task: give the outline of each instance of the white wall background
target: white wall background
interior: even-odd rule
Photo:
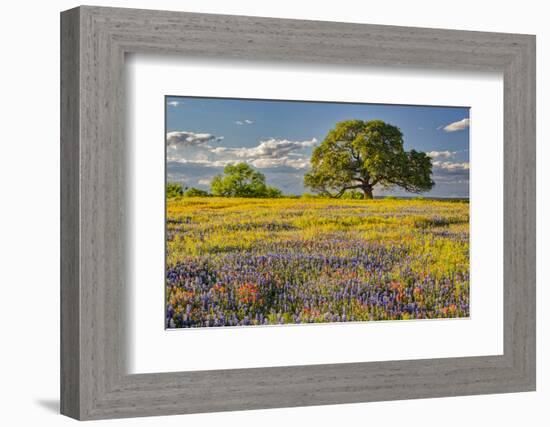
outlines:
[[[0,317],[1,333],[0,420],[3,425],[19,425],[64,426],[75,422],[58,414],[59,354],[59,19],[59,11],[79,5],[75,0],[8,2],[3,5],[0,26],[2,45],[2,63],[0,67],[0,196]],[[538,262],[538,392],[526,393],[269,410],[108,421],[110,425],[124,426],[169,425],[233,426],[350,425],[464,426],[481,424],[505,426],[543,425],[549,417],[550,387],[550,372],[548,360],[550,316],[543,303],[550,293],[544,285],[549,283],[550,275],[543,265],[550,255],[549,228],[543,219],[550,215],[549,189],[550,171],[545,165],[550,159],[550,148],[543,143],[550,135],[542,119],[550,117],[550,30],[545,3],[537,0],[483,2],[468,0],[450,3],[426,0],[405,0],[321,2],[317,0],[280,0],[268,2],[249,0],[212,0],[98,1],[97,5],[309,19],[491,31],[529,33],[537,35],[538,75]]]

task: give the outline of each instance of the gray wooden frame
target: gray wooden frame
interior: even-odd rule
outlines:
[[[79,419],[95,419],[313,405],[535,390],[535,36],[476,32],[157,11],[91,7],[84,6],[61,13],[61,413]],[[128,375],[125,370],[125,337],[126,233],[124,107],[124,54],[136,52],[177,54],[186,56],[269,60],[327,64],[412,66],[456,70],[487,70],[503,72],[504,83],[504,355],[497,356],[436,359]]]

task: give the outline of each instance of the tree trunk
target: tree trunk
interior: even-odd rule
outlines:
[[[373,190],[372,186],[364,186],[362,189],[364,193],[364,199],[373,199],[373,194],[372,190]]]

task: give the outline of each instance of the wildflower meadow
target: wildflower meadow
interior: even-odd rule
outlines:
[[[469,202],[465,200],[415,199],[380,199],[362,200],[306,197],[252,198],[226,197],[183,197],[176,195],[167,199],[166,224],[166,328],[177,328],[264,325],[469,317]]]

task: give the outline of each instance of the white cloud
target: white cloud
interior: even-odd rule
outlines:
[[[176,146],[177,145],[193,146],[200,145],[206,145],[211,142],[221,141],[224,138],[221,136],[219,137],[209,133],[197,133],[186,131],[175,131],[171,132],[167,132],[166,139],[168,145]]]
[[[198,182],[198,184],[207,186],[210,185],[211,181],[210,179],[200,179],[196,182]]]
[[[271,139],[260,141],[260,144],[254,147],[230,148],[220,148],[212,150],[214,152],[231,154],[239,158],[258,159],[280,159],[291,154],[296,151],[306,148],[311,147],[317,143],[317,139],[314,138],[310,140],[300,141],[295,141],[283,139],[279,139],[271,138]]]
[[[454,132],[463,130],[469,127],[470,123],[470,119],[469,118],[465,118],[463,119],[443,126],[443,130],[446,132]]]
[[[249,125],[254,123],[253,121],[249,119],[244,119],[246,120],[239,120],[235,121],[235,124],[240,125]]]
[[[286,166],[295,169],[304,169],[308,167],[310,163],[310,159],[305,157],[297,158],[282,157],[277,159],[269,158],[262,158],[248,161],[254,166],[259,169],[273,168],[277,167]]]
[[[436,186],[441,185],[464,185],[469,183],[470,168],[470,164],[466,162],[433,161],[433,172],[432,179],[436,182]]]
[[[468,162],[459,163],[455,163],[447,161],[434,161],[433,164],[434,168],[447,171],[454,171],[469,170],[470,166]]]
[[[211,148],[210,152],[216,154],[216,155],[220,155],[231,151],[236,149],[233,148],[221,147]]]
[[[453,158],[457,153],[457,151],[451,151],[445,150],[447,151],[431,151],[427,153],[426,154],[430,157],[435,159],[436,158]]]
[[[183,159],[176,159],[171,157],[167,159],[172,163],[196,166],[200,166],[210,168],[222,168],[229,164],[232,164],[242,162],[248,163],[258,169],[263,169],[285,167],[289,167],[292,169],[303,169],[308,167],[310,162],[309,158],[305,157],[299,158],[293,158],[285,157],[276,159],[264,158],[257,158],[259,159],[249,158],[245,159],[239,158],[211,159],[195,159],[191,160]]]
[[[169,101],[171,102],[167,102],[168,107],[169,106],[176,107],[181,104],[183,103],[180,101]]]
[[[188,132],[177,132],[168,136],[167,160],[178,163],[201,165],[208,167],[222,167],[231,163],[245,162],[259,169],[286,167],[294,169],[303,169],[308,167],[310,162],[309,155],[305,154],[304,150],[311,147],[317,143],[317,139],[313,138],[309,140],[299,141],[272,138],[260,142],[257,146],[249,147],[213,147],[207,142],[220,140],[211,134],[196,134]]]
[[[177,158],[171,157],[173,158],[168,158],[168,162],[169,161],[176,164],[182,164],[187,165],[209,167],[213,167],[217,168],[226,166],[228,164],[235,162],[232,160],[214,160],[202,158],[190,159],[181,158]]]

